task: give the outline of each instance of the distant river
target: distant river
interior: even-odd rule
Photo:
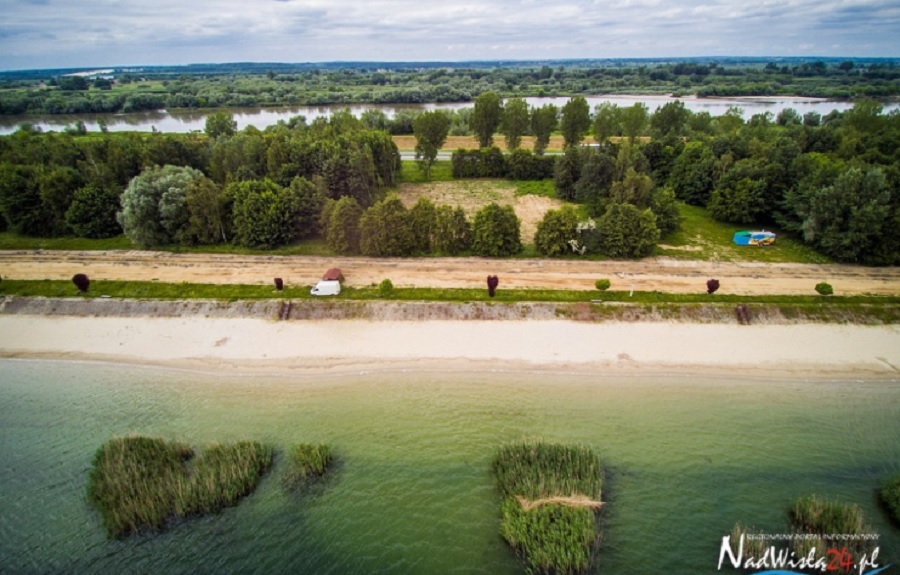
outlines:
[[[225,110],[233,115],[240,130],[251,125],[261,129],[298,115],[305,116],[309,122],[318,117],[329,117],[334,111],[348,108],[356,117],[368,110],[380,110],[391,118],[400,110],[426,111],[438,109],[453,110],[474,106],[470,102],[409,105],[385,105],[371,104],[291,107],[285,108],[247,108],[161,111],[126,114],[103,114],[0,117],[0,134],[12,133],[22,122],[29,122],[45,131],[59,131],[79,120],[83,121],[90,132],[99,130],[97,120],[102,117],[110,131],[153,131],[184,133],[204,130],[206,115]],[[723,115],[731,106],[742,108],[745,120],[755,114],[769,112],[776,116],[784,108],[793,108],[802,115],[813,110],[824,116],[833,110],[844,111],[852,107],[852,103],[817,99],[784,97],[766,98],[703,99],[695,98],[674,98],[670,96],[591,96],[586,98],[592,109],[601,103],[608,102],[622,106],[629,106],[641,101],[652,111],[668,102],[680,100],[693,112],[707,112],[714,116]],[[551,104],[561,107],[568,101],[568,97],[536,97],[525,99],[532,106]],[[900,102],[884,105],[885,112],[900,108]]]
[[[786,532],[786,508],[799,497],[812,493],[860,505],[879,540],[882,565],[900,561],[900,531],[878,507],[875,488],[900,469],[900,384],[899,380],[811,379],[725,375],[615,373],[580,375],[545,373],[375,372],[332,375],[239,376],[88,363],[0,359],[0,573],[58,574],[115,573],[217,574],[224,573],[461,573],[511,574],[522,572],[499,534],[499,500],[490,475],[490,458],[499,444],[531,436],[595,447],[606,466],[598,572],[616,574],[739,575],[733,568],[716,569],[721,540],[738,520],[772,535]],[[305,494],[287,492],[282,485],[284,466],[281,457],[253,495],[219,515],[184,522],[163,533],[110,542],[84,496],[92,455],[105,440],[133,432],[200,444],[246,438],[285,447],[298,442],[330,442],[339,463],[330,480]]]

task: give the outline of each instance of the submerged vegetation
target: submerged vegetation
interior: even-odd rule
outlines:
[[[88,499],[101,514],[104,526],[111,537],[123,537],[147,528],[162,529],[170,520],[217,512],[233,505],[256,488],[259,480],[272,464],[272,447],[249,441],[210,446],[197,455],[187,444],[139,436],[111,439],[96,452],[89,478]]]
[[[525,564],[530,572],[545,573],[584,573],[590,568],[599,539],[597,516],[601,503],[602,470],[598,456],[588,447],[548,443],[539,441],[526,441],[503,446],[495,455],[492,466],[498,488],[503,498],[501,506],[501,534]]]
[[[811,548],[822,550],[835,546],[828,536],[832,535],[841,535],[841,547],[846,547],[854,556],[869,552],[873,549],[873,542],[864,536],[873,533],[872,528],[865,524],[862,509],[858,506],[825,499],[813,494],[799,499],[789,510],[791,525],[796,532],[819,537],[797,538],[793,539],[793,550],[800,556],[807,554]]]
[[[896,522],[900,523],[900,474],[890,480],[880,492],[882,502],[888,510],[891,515]]]

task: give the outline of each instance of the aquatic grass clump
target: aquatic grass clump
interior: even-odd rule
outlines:
[[[900,474],[890,480],[882,489],[880,493],[881,500],[895,521],[900,522]]]
[[[271,467],[272,449],[257,442],[246,441],[209,447],[198,455],[186,444],[145,437],[128,437],[109,440],[96,452],[88,484],[88,499],[99,511],[108,534],[113,537],[123,537],[146,528],[162,529],[169,520],[206,513],[213,513],[232,505],[255,489],[260,477]]]
[[[501,535],[511,546],[530,572],[572,574],[585,572],[590,568],[599,540],[597,513],[601,505],[602,470],[598,456],[585,446],[574,446],[533,441],[504,445],[496,454],[492,464],[498,487],[504,498],[501,507]]]
[[[866,553],[871,551],[872,543],[865,535],[872,534],[872,528],[865,524],[862,509],[857,505],[846,504],[821,498],[815,495],[810,495],[799,499],[789,510],[790,523],[795,532],[819,537],[794,538],[793,550],[799,555],[807,554],[813,546],[820,550],[829,548],[834,542],[830,540],[829,535],[841,535],[841,545],[856,553]]]
[[[292,447],[289,454],[289,468],[286,478],[288,485],[296,485],[312,479],[323,477],[332,463],[333,458],[330,446],[322,444],[299,444]]]

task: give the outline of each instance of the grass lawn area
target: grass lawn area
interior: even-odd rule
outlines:
[[[452,174],[452,164],[449,160],[436,161],[431,168],[430,180],[426,180],[424,171],[420,169],[415,160],[402,160],[402,167],[398,183],[418,183],[454,181]]]
[[[774,245],[766,247],[738,246],[733,243],[734,232],[747,229],[758,229],[744,225],[723,223],[714,220],[707,209],[680,203],[679,207],[683,220],[681,230],[661,239],[655,251],[655,255],[687,260],[768,262],[773,263],[813,263],[817,264],[832,263],[829,258],[817,252],[797,239],[775,228],[765,228],[776,233],[778,237]]]

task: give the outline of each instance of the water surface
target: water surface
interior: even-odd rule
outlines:
[[[526,437],[585,443],[597,449],[608,469],[599,573],[715,573],[720,539],[738,520],[774,534],[785,531],[787,506],[799,496],[814,493],[861,505],[880,540],[883,559],[900,557],[900,533],[878,507],[874,488],[900,469],[900,381],[786,380],[693,375],[472,373],[399,372],[332,376],[234,377],[100,364],[0,359],[0,573],[517,573],[520,569],[499,536],[498,498],[488,469],[492,452],[501,443]],[[164,533],[109,542],[84,497],[86,477],[94,451],[108,438],[133,433],[149,434],[201,444],[248,438],[272,443],[282,449],[295,442],[329,442],[339,457],[336,471],[326,483],[303,495],[284,491],[279,463],[252,496],[220,515],[180,523]]]

